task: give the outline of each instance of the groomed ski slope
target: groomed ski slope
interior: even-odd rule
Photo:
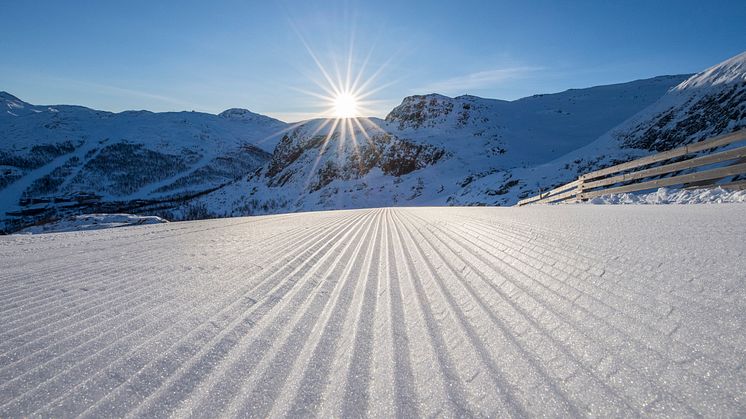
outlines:
[[[437,416],[742,416],[746,414],[746,210],[741,204],[675,206],[565,206],[510,208],[434,208],[337,211],[161,224],[85,232],[0,237],[0,417],[218,416],[424,417]]]

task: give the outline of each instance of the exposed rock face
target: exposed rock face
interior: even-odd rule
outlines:
[[[451,125],[455,128],[464,127],[470,124],[486,128],[485,124],[489,123],[490,119],[487,114],[497,114],[501,106],[509,106],[509,102],[498,100],[480,98],[473,96],[465,95],[452,98],[436,94],[418,95],[406,97],[401,104],[392,110],[386,117],[386,122],[395,126],[399,130],[439,127],[443,125]]]
[[[721,85],[722,89],[715,90],[709,89],[701,94],[695,91],[693,95],[678,106],[673,106],[669,109],[638,125],[629,131],[618,135],[623,147],[642,149],[659,152],[701,140],[707,137],[719,135],[746,127],[746,82],[739,81]]]
[[[416,95],[405,98],[401,104],[395,108],[386,116],[385,120],[390,123],[398,123],[398,129],[412,128],[416,129],[424,126],[429,127],[434,127],[453,111],[454,105],[451,98],[436,94],[430,94],[428,95]]]
[[[406,140],[396,139],[391,136],[383,136],[384,141],[377,146],[372,147],[373,152],[380,152],[380,167],[384,174],[395,176],[401,176],[434,164],[438,162],[445,154],[445,150],[429,145],[415,144]]]
[[[614,131],[613,135],[619,142],[622,148],[641,149],[651,151],[663,151],[710,137],[734,131],[746,126],[746,53],[743,53],[692,76],[675,87],[663,98],[633,118],[625,125]]]
[[[308,135],[309,128],[301,127],[285,135],[276,148],[266,168],[264,175],[267,185],[275,187],[284,186],[291,181],[308,183],[308,191],[315,192],[335,180],[349,180],[361,178],[377,167],[387,176],[402,176],[436,163],[446,154],[444,150],[428,144],[418,144],[382,131],[371,130],[366,132],[356,131],[354,140],[351,131],[344,132],[338,129],[330,133]],[[313,161],[312,167],[307,166]]]

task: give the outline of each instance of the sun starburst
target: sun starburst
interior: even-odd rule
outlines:
[[[371,142],[371,132],[384,131],[374,120],[367,116],[375,113],[371,108],[377,104],[371,97],[392,83],[378,83],[378,78],[391,59],[382,65],[367,78],[366,72],[372,53],[368,54],[360,65],[355,65],[360,62],[355,60],[353,42],[350,41],[349,48],[342,65],[333,59],[322,61],[301,35],[298,33],[300,39],[316,66],[320,76],[318,79],[310,78],[316,84],[317,90],[295,89],[320,101],[316,104],[321,111],[317,114],[321,119],[315,122],[316,126],[310,134],[310,138],[320,134],[325,136],[313,166],[308,174],[307,187],[316,172],[323,155],[328,149],[328,143],[334,139],[337,143],[337,155],[341,158],[346,153],[341,153],[347,146],[351,146],[351,152],[359,157],[361,146],[366,146],[359,141],[366,141],[368,146],[374,146]],[[328,54],[332,57],[339,57],[339,54]]]
[[[359,117],[358,104],[359,99],[354,95],[348,92],[344,92],[334,97],[334,116],[337,118],[352,118]]]

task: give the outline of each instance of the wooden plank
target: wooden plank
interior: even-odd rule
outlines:
[[[518,201],[517,205],[520,206],[526,205],[536,201],[540,199],[544,196],[540,195],[535,195],[537,196],[534,196]]]
[[[746,189],[746,180],[739,180],[741,181],[737,181],[719,185],[715,185],[724,189],[735,190],[742,190]]]
[[[726,145],[739,141],[746,140],[746,128],[732,133],[712,138],[664,152],[645,157],[592,172],[580,176],[580,180],[589,180],[626,170],[632,169],[692,153]]]
[[[521,206],[534,203],[546,197],[548,195],[544,194],[541,194],[519,201],[517,205]]]
[[[549,191],[549,195],[552,195],[566,190],[570,188],[574,188],[578,184],[579,180],[577,179],[571,182],[560,186],[556,188]]]
[[[580,179],[578,179],[578,183],[576,188],[575,190],[575,194],[576,196],[580,196],[587,188],[584,181]]]
[[[660,175],[682,170],[730,160],[739,158],[746,157],[746,146],[695,158],[683,161],[660,166],[615,176],[605,179],[586,183],[584,187],[587,190],[622,182],[640,179],[652,176]]]
[[[549,203],[553,202],[560,201],[576,196],[576,189],[572,189],[568,191],[560,194],[558,194],[553,196],[549,196],[540,200],[533,202],[534,204]]]
[[[689,174],[660,179],[623,186],[586,192],[581,195],[580,199],[588,199],[604,195],[640,191],[664,186],[668,186],[704,180],[715,179],[723,177],[746,173],[746,163],[740,164]]]
[[[562,185],[547,192],[518,201],[517,205],[520,206],[528,204],[551,196],[552,195],[570,188],[574,188],[578,184],[579,180],[576,180],[566,184]]]

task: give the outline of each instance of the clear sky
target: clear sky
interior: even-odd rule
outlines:
[[[746,50],[746,1],[597,0],[581,1],[295,1],[44,1],[0,0],[0,88],[34,104],[78,104],[104,110],[146,109],[155,111],[194,110],[215,113],[231,107],[241,107],[291,121],[316,115],[324,106],[312,93],[321,93],[324,79],[309,50],[335,80],[335,64],[343,74],[350,55],[354,75],[362,72],[362,81],[375,76],[366,89],[371,92],[370,116],[383,116],[406,95],[436,92],[452,96],[467,94],[510,100],[525,96],[662,75],[696,72]]]

